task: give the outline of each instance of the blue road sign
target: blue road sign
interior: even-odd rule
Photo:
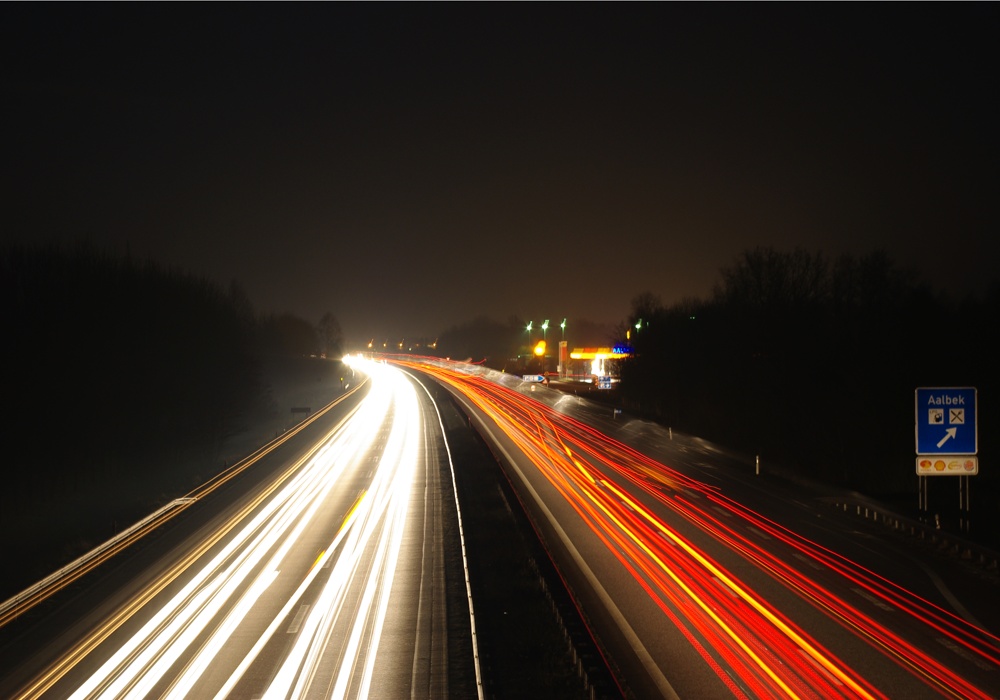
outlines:
[[[916,454],[921,455],[975,455],[977,451],[977,395],[976,388],[917,388],[915,395],[915,414]]]

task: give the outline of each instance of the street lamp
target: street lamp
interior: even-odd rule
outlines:
[[[566,319],[564,318],[560,325],[560,326],[562,333],[562,338],[561,338],[564,342],[565,338],[565,335]]]
[[[547,362],[545,356],[547,341],[547,330],[549,326],[549,320],[545,319],[541,326],[543,333],[543,338],[534,351],[536,356],[538,356],[542,363],[542,371],[544,374],[547,370]]]

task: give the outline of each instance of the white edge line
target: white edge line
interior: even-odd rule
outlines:
[[[442,437],[447,453],[457,514],[461,549],[470,618],[473,655],[477,688],[477,693],[479,700],[484,700],[484,691],[479,658],[475,617],[464,535],[461,513],[458,497],[455,471],[443,421],[435,400],[424,384],[411,374],[411,376],[426,393],[435,409],[442,433]]]

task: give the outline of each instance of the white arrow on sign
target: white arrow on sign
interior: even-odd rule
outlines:
[[[957,433],[957,428],[952,427],[946,430],[945,436],[937,443],[937,447],[941,448],[947,440],[955,438]]]

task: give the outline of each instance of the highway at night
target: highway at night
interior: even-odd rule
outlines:
[[[1000,131],[993,120],[1000,2],[903,4],[577,3],[6,3],[0,4],[5,91],[0,228],[0,316],[4,332],[0,516],[0,700],[1000,700],[1000,333],[992,331],[1000,314]]]
[[[689,698],[991,698],[1000,691],[1000,641],[996,636],[995,577],[929,554],[799,487],[754,471],[715,446],[644,421],[627,419],[607,406],[473,365],[403,356],[349,360],[363,381],[303,424],[77,566],[63,571],[0,608],[0,643],[4,656],[0,695],[15,698],[132,698],[493,697],[477,643],[490,635],[476,626],[477,582],[465,560],[488,563],[494,552],[464,549],[460,482],[469,465],[453,458],[447,436],[473,427],[496,458],[559,574],[548,585],[566,586],[615,683],[594,696]]]

